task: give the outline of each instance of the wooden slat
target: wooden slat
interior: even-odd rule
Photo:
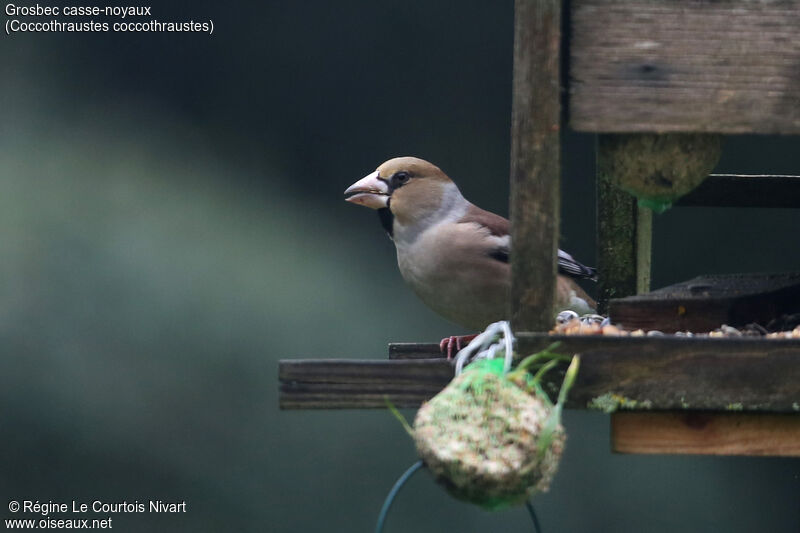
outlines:
[[[569,396],[568,407],[581,408],[619,403],[621,408],[664,410],[687,410],[793,412],[800,410],[800,340],[749,338],[684,338],[671,336],[654,337],[552,336],[535,333],[519,333],[518,348],[520,354],[531,354],[548,346],[558,338],[561,343],[557,351],[567,354],[581,354],[581,367],[576,383]]]
[[[434,396],[446,385],[447,381],[437,386],[421,386],[405,384],[387,383],[383,384],[345,383],[341,384],[321,383],[282,383],[280,390],[279,405],[281,409],[331,409],[354,408],[386,408],[388,399],[397,408],[417,407]]]
[[[571,408],[588,408],[617,407],[621,409],[743,411],[792,413],[800,411],[800,340],[744,338],[734,339],[655,337],[554,336],[521,332],[518,337],[519,354],[531,354],[560,341],[558,351],[565,354],[582,354],[581,368],[567,405]],[[383,395],[387,394],[404,407],[417,405],[447,384],[452,374],[452,365],[439,357],[438,344],[429,344],[431,359],[359,360],[293,360],[280,362],[281,408],[340,408],[385,407]],[[416,345],[413,351],[419,356],[425,345]],[[553,372],[553,381],[560,380],[558,372]]]
[[[422,383],[432,383],[437,384],[446,383],[452,377],[453,371],[452,366],[443,359],[410,360],[404,361],[332,359],[297,359],[279,361],[279,381],[284,382],[329,383],[346,383],[414,385]]]
[[[550,326],[554,307],[560,200],[560,126],[561,116],[560,65],[562,0],[516,0],[512,97],[511,172],[511,238],[514,243],[514,252],[511,257],[512,284],[510,310],[511,326],[521,330],[544,331]]]
[[[436,394],[453,378],[453,366],[445,360],[440,359],[387,361],[383,360],[285,360],[279,362],[279,379],[281,383],[279,405],[283,409],[385,408],[387,399],[397,407],[416,407]],[[437,356],[439,353],[438,345],[435,344]]]
[[[752,175],[712,174],[699,186],[676,202],[675,206],[733,207],[794,208],[800,207],[800,176],[776,175]]]
[[[669,333],[680,331],[707,332],[725,324],[735,327],[740,327],[750,323],[765,325],[784,314],[789,315],[800,311],[800,273],[778,274],[733,274],[702,276],[645,294],[612,300],[609,307],[609,315],[613,323],[622,325],[627,329],[659,330]]]
[[[388,345],[389,359],[420,359],[439,358],[443,357],[439,345],[435,343],[391,343]]]
[[[576,130],[602,132],[694,132],[799,134],[800,130],[800,39],[795,35],[800,24],[800,0],[731,0],[723,2],[704,0],[572,0],[571,5],[570,124]]]
[[[390,359],[424,359],[445,358],[444,354],[442,354],[438,344],[434,343],[389,343],[388,350]]]
[[[651,413],[631,412],[614,414],[611,418],[611,429],[612,451],[622,453],[655,454],[753,455],[768,456],[800,456],[800,414],[761,414],[739,413],[716,414],[702,413]]]

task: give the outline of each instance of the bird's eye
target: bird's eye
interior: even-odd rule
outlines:
[[[399,186],[404,184],[408,182],[411,176],[405,171],[401,171],[393,174],[393,179],[395,186]]]

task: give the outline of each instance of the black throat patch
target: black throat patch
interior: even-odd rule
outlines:
[[[381,208],[377,210],[378,215],[382,226],[388,235],[390,239],[393,239],[393,223],[394,217],[390,209],[387,207],[385,208]]]

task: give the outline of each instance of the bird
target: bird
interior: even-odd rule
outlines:
[[[506,318],[511,281],[509,258],[511,253],[510,224],[506,218],[482,209],[471,203],[464,197],[455,183],[440,168],[425,160],[409,156],[390,159],[347,188],[344,193],[346,201],[376,210],[381,224],[396,248],[398,266],[403,279],[423,302],[438,314],[456,324],[469,329],[481,331],[489,324]],[[568,309],[583,314],[595,312],[596,302],[573,280],[578,279],[597,280],[596,270],[577,261],[568,253],[558,249],[558,271],[556,293],[556,311]],[[440,343],[441,351],[450,357],[476,335],[446,336]]]

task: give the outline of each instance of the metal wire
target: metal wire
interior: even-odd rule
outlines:
[[[535,533],[541,533],[541,528],[535,511],[532,503],[528,500],[526,503],[526,507],[528,510],[530,515],[533,522],[534,528]]]
[[[505,358],[504,373],[509,371],[513,361],[513,349],[514,337],[508,321],[499,321],[488,326],[482,333],[478,335],[464,348],[456,354],[455,367],[455,375],[458,376],[469,362],[479,359],[492,359],[502,352]]]
[[[412,475],[425,466],[423,461],[419,460],[403,473],[394,485],[387,496],[381,509],[375,529],[375,533],[382,533],[388,513],[398,493],[412,476]],[[525,504],[533,523],[535,533],[541,533],[541,529],[537,515],[531,502],[527,500]]]
[[[417,470],[421,469],[424,465],[423,461],[420,460],[415,463],[404,473],[400,477],[390,491],[383,505],[379,515],[375,531],[375,533],[382,533],[385,521],[389,511],[397,495],[408,480]]]

